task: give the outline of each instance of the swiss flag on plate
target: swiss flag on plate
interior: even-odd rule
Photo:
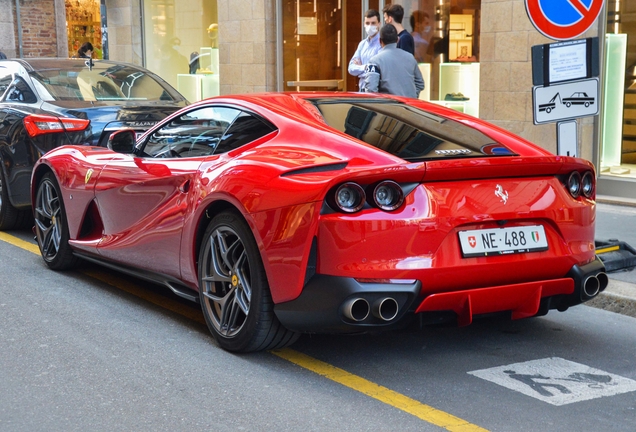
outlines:
[[[469,244],[473,249],[476,245],[476,240],[475,236],[469,236],[468,239]]]

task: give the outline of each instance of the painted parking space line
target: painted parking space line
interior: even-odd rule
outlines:
[[[468,372],[467,373],[507,388],[557,406],[636,391],[636,381],[571,361],[556,357],[552,357]]]
[[[318,374],[326,378],[414,416],[429,423],[454,432],[480,432],[488,430],[471,423],[384,387],[341,369],[291,349],[286,349],[270,351],[270,353],[310,371]],[[167,298],[149,291],[115,274],[97,270],[85,270],[81,273],[161,307],[169,310],[197,322],[205,324],[202,314]],[[0,231],[0,240],[36,254],[40,254],[38,246]]]
[[[291,349],[287,348],[270,352],[305,369],[309,370],[324,377],[410,414],[427,422],[451,431],[465,432],[470,431],[485,431],[487,430],[454,416],[372,382],[341,369]]]

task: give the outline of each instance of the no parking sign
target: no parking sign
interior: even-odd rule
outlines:
[[[576,38],[588,30],[594,23],[603,7],[604,0],[525,0],[527,15],[537,30],[547,37],[557,40],[566,40]]]

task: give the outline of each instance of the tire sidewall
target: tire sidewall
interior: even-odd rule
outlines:
[[[56,192],[60,209],[58,220],[59,227],[61,234],[59,249],[53,258],[47,257],[43,254],[42,246],[38,240],[38,244],[42,257],[46,263],[51,269],[58,270],[68,269],[74,266],[77,260],[72,254],[72,250],[68,243],[69,239],[69,232],[64,203],[59,185],[53,173],[49,172],[43,176],[38,185],[38,189],[36,195],[36,207],[38,204],[42,186],[46,182],[50,183]]]
[[[214,217],[209,224],[205,232],[200,251],[198,269],[199,293],[203,314],[210,331],[221,347],[229,351],[239,352],[252,350],[255,338],[259,331],[259,324],[264,318],[271,319],[273,317],[265,317],[267,303],[271,301],[267,280],[259,251],[250,229],[242,217],[233,212],[224,212]],[[205,264],[204,258],[206,250],[209,246],[209,238],[213,231],[222,226],[230,228],[238,234],[248,256],[252,289],[250,301],[250,308],[243,327],[238,334],[230,338],[223,336],[217,332],[211,319],[208,315],[205,304],[208,300],[203,294],[205,290],[202,278]]]

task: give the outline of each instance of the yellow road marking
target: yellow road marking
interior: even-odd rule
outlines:
[[[163,308],[179,314],[198,323],[205,324],[204,318],[200,312],[174,301],[171,301],[165,297],[144,289],[140,289],[138,285],[130,282],[114,273],[108,273],[102,270],[80,270],[81,273],[105,283]],[[40,251],[37,245],[5,233],[0,231],[0,240],[4,241],[27,251],[40,255]]]
[[[450,431],[459,432],[474,432],[487,430],[454,416],[384,387],[341,369],[286,347],[285,349],[269,351],[270,353],[324,377],[414,416],[422,420]],[[126,280],[114,274],[95,270],[87,270],[81,272],[86,275],[164,308],[197,322],[205,324],[203,317],[200,313],[160,295],[140,289],[137,285]],[[40,254],[38,246],[0,231],[1,240],[36,254]]]
[[[40,251],[38,245],[23,240],[11,235],[7,234],[4,232],[0,231],[0,240],[18,247],[31,252],[35,254],[40,255]]]
[[[423,404],[418,401],[379,385],[341,369],[291,349],[287,348],[270,352],[284,359],[329,379],[410,414],[425,421],[448,430],[461,432],[474,431],[487,431],[485,429],[427,405]]]
[[[597,250],[595,251],[597,255],[600,254],[608,252],[615,251],[620,249],[620,246],[612,246],[608,247],[595,249]]]

